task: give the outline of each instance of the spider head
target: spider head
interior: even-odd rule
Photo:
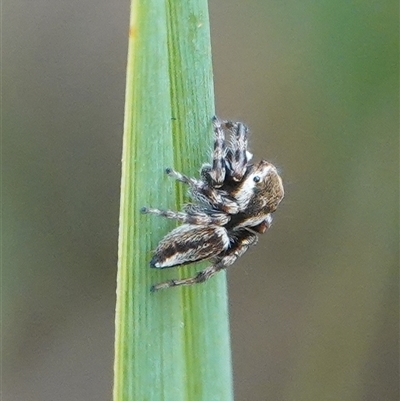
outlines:
[[[282,180],[277,171],[276,167],[270,163],[264,160],[263,160],[253,167],[255,168],[252,174],[255,185],[254,190],[254,194],[264,200],[263,203],[269,212],[274,212],[283,198],[284,196],[284,190]]]
[[[240,202],[242,206],[249,214],[268,213],[274,212],[285,195],[281,177],[279,175],[274,165],[262,159],[259,163],[248,166],[246,174],[241,183],[237,188],[234,196]]]

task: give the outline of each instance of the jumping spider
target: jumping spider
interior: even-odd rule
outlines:
[[[240,122],[220,121],[216,116],[212,119],[215,137],[212,164],[204,164],[200,170],[201,180],[188,177],[170,168],[165,171],[168,175],[189,186],[191,197],[195,203],[186,205],[181,212],[143,207],[141,211],[181,221],[182,225],[174,229],[161,240],[150,263],[150,267],[159,268],[179,266],[207,259],[211,259],[212,265],[190,278],[169,280],[152,286],[152,291],[183,285],[188,285],[204,282],[219,271],[231,265],[253,245],[257,244],[258,234],[262,234],[270,227],[272,220],[272,213],[276,210],[284,195],[282,181],[275,167],[264,159],[256,164],[249,163],[253,155],[247,150],[248,136],[248,128]],[[226,145],[225,130],[230,132],[230,141]]]

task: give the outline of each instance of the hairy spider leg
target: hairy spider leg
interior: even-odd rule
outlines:
[[[164,217],[170,219],[175,219],[184,223],[199,225],[207,225],[211,224],[218,225],[224,225],[229,222],[230,216],[220,213],[216,213],[208,214],[199,210],[195,210],[193,207],[186,212],[180,212],[169,210],[163,210],[155,208],[151,208],[143,207],[141,210],[142,213],[147,214],[153,214]]]
[[[225,144],[225,134],[223,129],[221,125],[221,122],[215,115],[212,119],[213,128],[214,132],[214,147],[213,154],[212,167],[208,165],[202,167],[202,175],[208,175],[210,183],[213,187],[218,188],[222,186],[224,182],[226,173],[225,166],[225,157],[226,153]]]
[[[256,244],[258,240],[257,235],[246,230],[241,230],[240,234],[228,250],[224,251],[221,256],[216,257],[216,263],[206,268],[198,273],[193,277],[182,279],[174,279],[156,284],[151,287],[151,291],[154,292],[163,289],[179,286],[186,286],[204,282],[220,271],[230,266],[241,256],[247,251],[249,247]]]
[[[234,181],[238,182],[242,180],[246,172],[248,162],[251,158],[252,154],[247,151],[248,143],[248,130],[247,126],[242,123],[238,122],[224,121],[225,127],[229,129],[232,134],[229,149],[227,153],[227,160],[230,165],[231,175]]]
[[[239,207],[236,201],[228,198],[222,195],[221,192],[215,189],[202,181],[191,178],[174,170],[171,168],[167,168],[166,173],[177,180],[186,184],[190,187],[193,198],[203,203],[208,204],[215,209],[222,210],[230,214],[235,214],[239,211]]]

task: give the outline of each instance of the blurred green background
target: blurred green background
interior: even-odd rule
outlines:
[[[212,40],[217,112],[220,117],[245,121],[252,129],[251,146],[256,158],[267,158],[280,168],[286,187],[286,198],[276,214],[273,228],[229,272],[230,310],[236,400],[374,401],[399,399],[399,163],[398,1],[277,1],[254,0],[239,2],[222,0],[210,2]],[[2,276],[3,400],[109,400],[111,396],[120,173],[129,1],[12,1],[3,4],[2,76],[3,180],[3,268]]]

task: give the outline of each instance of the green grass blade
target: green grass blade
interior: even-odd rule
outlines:
[[[173,183],[164,173],[165,167],[172,166],[188,174],[194,174],[209,157],[209,150],[212,146],[211,117],[214,113],[211,56],[207,2],[203,0],[191,0],[182,2],[155,0],[138,1],[132,0],[128,61],[122,167],[119,252],[116,318],[114,401],[149,400],[232,400],[230,345],[225,272],[221,273],[207,283],[189,288],[175,288],[150,294],[150,285],[169,278],[191,276],[205,265],[159,271],[149,268],[151,253],[161,238],[174,226],[173,222],[147,215],[140,215],[140,207],[149,206],[175,209],[183,205],[185,189]]]

